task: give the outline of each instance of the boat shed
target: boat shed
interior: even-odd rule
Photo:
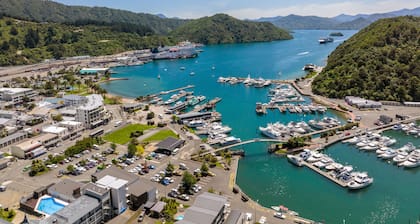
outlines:
[[[157,153],[161,153],[169,155],[171,155],[173,151],[177,148],[181,148],[185,143],[185,140],[178,139],[171,137],[169,137],[164,140],[160,142],[156,145],[156,149],[155,152]]]

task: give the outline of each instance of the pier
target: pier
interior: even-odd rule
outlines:
[[[179,91],[188,89],[196,87],[193,85],[188,85],[183,87],[182,87],[166,91],[162,91],[159,93],[151,95],[151,97],[160,96],[160,95],[164,95]]]
[[[327,172],[320,169],[305,161],[302,161],[302,164],[315,172],[325,177],[331,181],[344,188],[347,188],[347,183],[344,182],[333,177]]]
[[[222,98],[217,97],[211,100],[208,103],[201,105],[198,106],[192,111],[197,112],[201,111],[205,109],[210,109],[214,108],[216,104],[222,100]]]

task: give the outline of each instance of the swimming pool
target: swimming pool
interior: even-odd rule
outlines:
[[[68,204],[50,196],[44,196],[40,198],[36,207],[36,211],[42,213],[42,214],[51,215],[55,213],[63,208]]]

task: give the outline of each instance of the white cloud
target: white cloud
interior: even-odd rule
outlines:
[[[412,8],[419,7],[419,4],[414,1],[404,1],[386,0],[373,3],[366,1],[348,1],[326,4],[304,4],[285,7],[274,7],[269,9],[253,8],[247,8],[227,10],[226,13],[241,19],[253,19],[262,17],[285,16],[290,14],[303,15],[313,15],[327,17],[332,17],[343,13],[353,15],[363,13],[367,14],[376,13],[381,13],[398,10],[404,8]]]

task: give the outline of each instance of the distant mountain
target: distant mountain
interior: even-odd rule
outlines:
[[[408,101],[420,101],[420,17],[407,16],[393,18],[381,19],[369,25],[338,46],[328,57],[327,65],[319,75],[313,80],[312,87],[314,93],[333,98],[343,98],[349,95],[358,96],[375,100]]]
[[[314,16],[306,16],[290,15],[283,17],[279,16],[275,17],[266,17],[255,20],[256,21],[265,21],[270,22],[279,27],[290,30],[297,29],[360,29],[380,19],[385,18],[390,18],[394,17],[407,15],[420,16],[420,7],[413,9],[404,9],[390,12],[386,13],[364,14],[350,15],[342,14],[331,18]]]
[[[205,17],[191,21],[181,26],[171,33],[170,35],[180,40],[186,39],[192,41],[207,44],[234,43],[256,42],[290,39],[294,38],[286,31],[276,27],[272,24],[267,22],[255,22],[239,20],[225,14],[217,14],[210,17]]]
[[[187,20],[160,18],[160,16],[143,13],[134,13],[129,11],[113,9],[102,7],[69,6],[51,1],[41,0],[0,0],[0,13],[11,17],[41,22],[74,23],[80,21],[91,21],[109,23],[119,23],[132,24],[150,27],[156,34],[166,34],[178,27],[188,21]]]
[[[335,21],[328,18],[313,16],[303,16],[293,15],[294,14],[272,21],[272,23],[278,27],[290,30],[295,29],[330,29],[331,27],[335,27],[338,23]]]

